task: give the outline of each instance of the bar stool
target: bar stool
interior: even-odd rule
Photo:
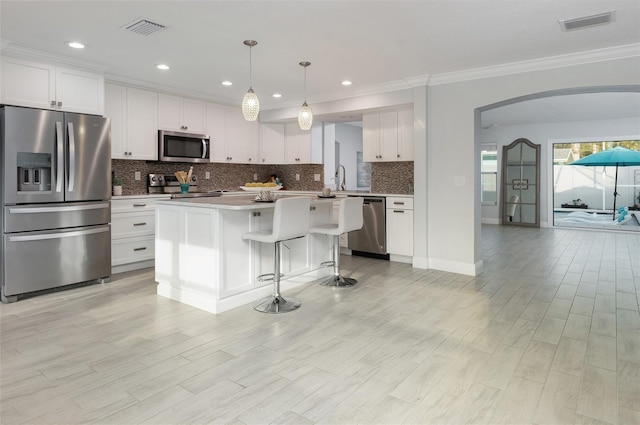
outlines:
[[[283,313],[297,309],[301,305],[300,301],[294,298],[285,299],[280,294],[280,261],[281,243],[284,241],[303,237],[308,235],[310,219],[310,198],[306,197],[276,199],[273,220],[273,226],[271,231],[259,231],[249,232],[242,235],[243,240],[251,240],[264,243],[274,243],[274,272],[259,276],[258,280],[269,280],[273,274],[274,288],[273,295],[256,305],[255,310],[266,313]]]
[[[320,281],[321,285],[342,287],[346,286],[350,286],[358,282],[356,279],[345,277],[340,275],[340,247],[339,238],[342,233],[360,229],[363,225],[363,197],[348,197],[341,200],[339,206],[338,223],[314,226],[309,229],[309,233],[323,234],[333,236],[332,241],[332,260],[322,263],[323,266],[333,266],[334,270],[334,275],[326,279]]]

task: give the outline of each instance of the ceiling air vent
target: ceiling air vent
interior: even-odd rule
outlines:
[[[165,29],[165,26],[142,18],[139,18],[134,21],[121,27],[127,30],[138,34],[145,35],[149,35],[158,31]]]
[[[599,25],[608,24],[615,20],[615,11],[611,11],[603,13],[584,17],[572,19],[564,20],[559,20],[559,22],[563,31],[570,31]]]

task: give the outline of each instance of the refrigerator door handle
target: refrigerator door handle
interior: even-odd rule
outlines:
[[[203,151],[202,159],[203,157],[203,159],[207,158],[207,144],[205,139],[202,139]]]
[[[76,205],[56,207],[47,207],[25,208],[9,208],[8,210],[9,214],[25,214],[40,213],[61,212],[82,211],[87,210],[104,209],[109,208],[109,203],[99,203],[101,204],[81,205]]]
[[[56,179],[55,192],[62,192],[62,187],[64,172],[64,143],[62,122],[58,121],[56,124],[56,170],[57,168],[55,179]]]
[[[82,230],[69,232],[57,233],[51,233],[35,235],[17,236],[9,236],[9,242],[17,242],[32,241],[54,239],[82,236],[107,232],[110,230],[109,227],[102,227],[97,229]]]
[[[68,126],[69,146],[69,175],[68,192],[74,192],[75,176],[76,165],[75,144],[75,139],[73,123],[71,121],[66,125]]]

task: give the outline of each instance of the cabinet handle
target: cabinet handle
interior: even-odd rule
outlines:
[[[58,107],[62,107],[62,102],[60,101],[58,101],[57,104]]]
[[[134,248],[134,251],[142,251],[148,249],[145,247],[140,247],[138,248]]]
[[[253,217],[257,217],[261,216],[261,213],[259,212],[253,212]]]
[[[393,204],[396,205],[403,205],[406,203],[402,202],[398,202],[394,201]]]
[[[393,210],[394,213],[403,213],[406,211],[402,210]]]
[[[133,206],[136,207],[144,207],[147,205],[145,204],[138,204],[134,203]]]
[[[401,155],[397,154],[397,158],[400,158],[400,156]]]
[[[252,159],[253,158],[248,158],[248,161],[251,161]]]
[[[266,161],[264,157],[262,160],[262,162],[265,162]]]
[[[311,206],[310,209],[310,211],[315,211],[316,209],[316,207],[315,206]]]
[[[147,224],[146,222],[141,222],[143,223],[134,223],[133,226],[143,226]]]
[[[56,104],[55,100],[51,100],[51,104],[50,105],[51,107],[55,107],[56,105]]]

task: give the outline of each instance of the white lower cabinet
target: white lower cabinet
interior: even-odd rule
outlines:
[[[391,255],[391,260],[398,261],[411,262],[413,255],[413,198],[409,197],[386,197],[386,226],[387,252]]]
[[[112,263],[112,274],[149,267],[153,267],[155,255],[155,201],[162,199],[169,199],[169,196],[142,196],[138,197],[113,198],[111,202],[112,207],[111,228]]]

